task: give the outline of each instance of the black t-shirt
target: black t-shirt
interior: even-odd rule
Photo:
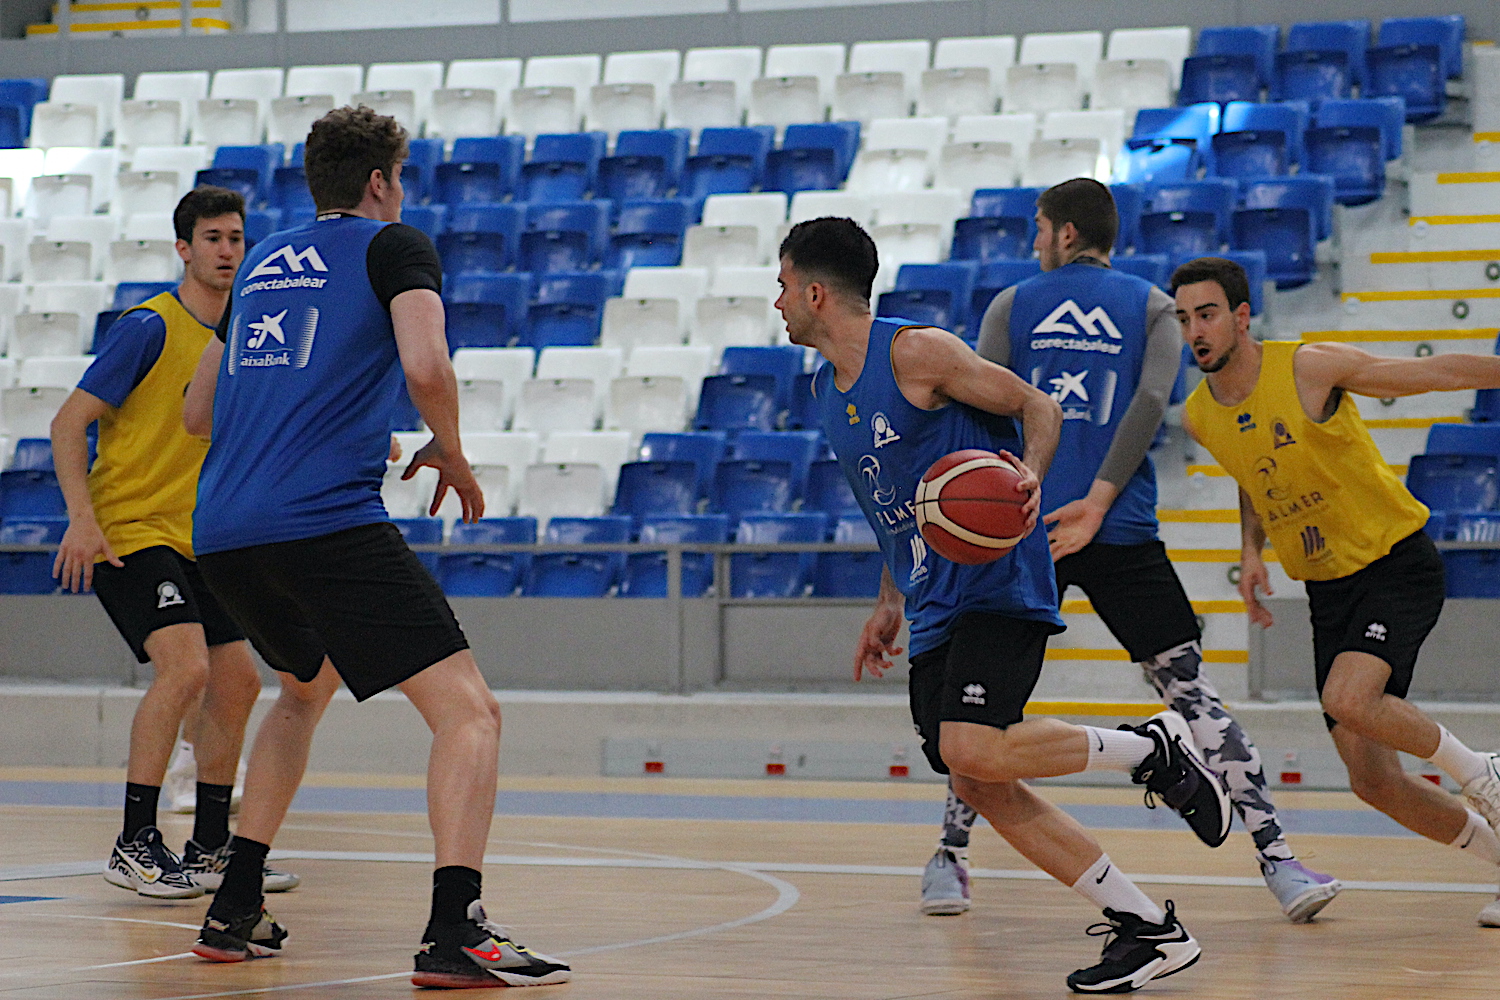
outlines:
[[[424,232],[409,225],[394,223],[383,228],[369,243],[366,258],[367,272],[372,289],[383,307],[389,310],[391,301],[403,292],[415,289],[429,289],[441,294],[443,277],[441,261],[430,239]],[[219,341],[226,341],[231,309],[227,308],[216,329]],[[338,217],[341,213],[332,213],[319,218]]]

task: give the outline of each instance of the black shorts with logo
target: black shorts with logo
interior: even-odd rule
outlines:
[[[1089,599],[1095,612],[1135,662],[1144,662],[1167,650],[1201,639],[1201,631],[1190,602],[1160,540],[1131,545],[1113,545],[1094,542],[1055,563],[1058,595],[1061,600],[1069,586],[1078,586]]]
[[[1444,565],[1434,544],[1422,530],[1396,543],[1388,554],[1351,575],[1328,581],[1306,581],[1314,641],[1316,687],[1320,697],[1335,659],[1341,652],[1352,651],[1370,654],[1386,662],[1392,670],[1384,692],[1403,698],[1408,692],[1420,647],[1440,616],[1445,596]],[[1325,722],[1331,730],[1336,721],[1325,714]]]
[[[102,561],[94,567],[93,588],[104,608],[140,663],[151,662],[143,644],[152,633],[167,626],[181,624],[201,624],[209,647],[242,640],[246,637],[205,582],[196,563],[167,546],[152,546],[122,557],[123,568]]]
[[[959,614],[944,643],[910,658],[909,689],[911,713],[927,759],[936,773],[949,774],[948,766],[942,761],[939,742],[940,724],[945,721],[973,722],[1002,729],[1019,722],[1041,672],[1048,637],[1062,630],[1049,622],[1024,620],[990,612],[974,611]]]
[[[469,645],[439,586],[416,557],[393,524],[382,521],[311,538],[248,547],[199,556],[204,574],[269,665],[306,683],[316,677],[326,656],[360,702],[402,682]]]

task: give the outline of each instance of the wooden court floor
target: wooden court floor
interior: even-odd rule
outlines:
[[[773,997],[849,999],[1064,997],[1066,973],[1096,960],[1100,941],[1082,933],[1099,915],[1066,888],[1026,875],[1028,864],[981,825],[971,853],[975,868],[1009,875],[975,879],[973,911],[960,917],[923,917],[917,909],[918,870],[933,850],[936,829],[915,823],[514,816],[496,816],[485,875],[490,917],[515,928],[519,941],[572,961],[575,981],[526,993],[542,1000],[732,1000]],[[111,887],[96,874],[0,881],[0,898],[49,897],[0,904],[0,998],[7,1000],[206,1000],[211,997],[390,997],[415,995],[406,978],[427,910],[431,842],[420,814],[294,812],[275,847],[302,857],[279,862],[305,879],[298,891],[269,898],[272,911],[292,932],[283,956],[231,966],[210,965],[188,954],[207,901],[154,902]],[[1494,870],[1421,840],[1384,836],[1306,834],[1292,842],[1314,867],[1379,887],[1346,890],[1313,925],[1289,925],[1258,881],[1245,834],[1210,852],[1183,830],[1114,829],[1099,834],[1115,862],[1134,875],[1181,877],[1185,884],[1144,884],[1154,899],[1171,898],[1205,951],[1197,966],[1147,987],[1146,995],[1232,1000],[1311,997],[1367,1000],[1494,997],[1500,977],[1500,932],[1475,925]],[[118,825],[116,810],[103,807],[0,805],[0,870],[102,860]],[[511,779],[512,786],[754,796],[941,799],[942,788],[819,783]],[[1129,790],[1047,789],[1061,803],[1139,804]],[[1301,793],[1278,797],[1283,808],[1364,809],[1347,794]],[[190,832],[189,820],[173,817],[162,824],[174,847]]]

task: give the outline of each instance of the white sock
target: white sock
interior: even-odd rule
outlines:
[[[1165,920],[1165,912],[1140,890],[1127,876],[1114,866],[1107,854],[1101,854],[1100,858],[1070,887],[1101,909],[1109,909],[1136,914],[1149,923],[1158,924]]]
[[[1084,770],[1110,770],[1130,772],[1155,750],[1156,744],[1151,738],[1126,730],[1105,729],[1087,726],[1081,726],[1089,741],[1088,760]]]
[[[1500,838],[1485,819],[1473,810],[1467,810],[1467,823],[1450,846],[1483,860],[1493,865],[1500,865]]]
[[[1445,727],[1440,726],[1440,741],[1436,750],[1428,760],[1451,777],[1461,786],[1484,774],[1487,768],[1487,762],[1485,757],[1471,750],[1449,732]]]

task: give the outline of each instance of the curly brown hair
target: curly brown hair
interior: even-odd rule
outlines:
[[[309,190],[319,212],[356,207],[363,198],[365,187],[373,171],[379,170],[390,180],[396,165],[408,158],[408,132],[392,117],[379,114],[367,106],[335,108],[314,123],[306,141],[304,165]]]

